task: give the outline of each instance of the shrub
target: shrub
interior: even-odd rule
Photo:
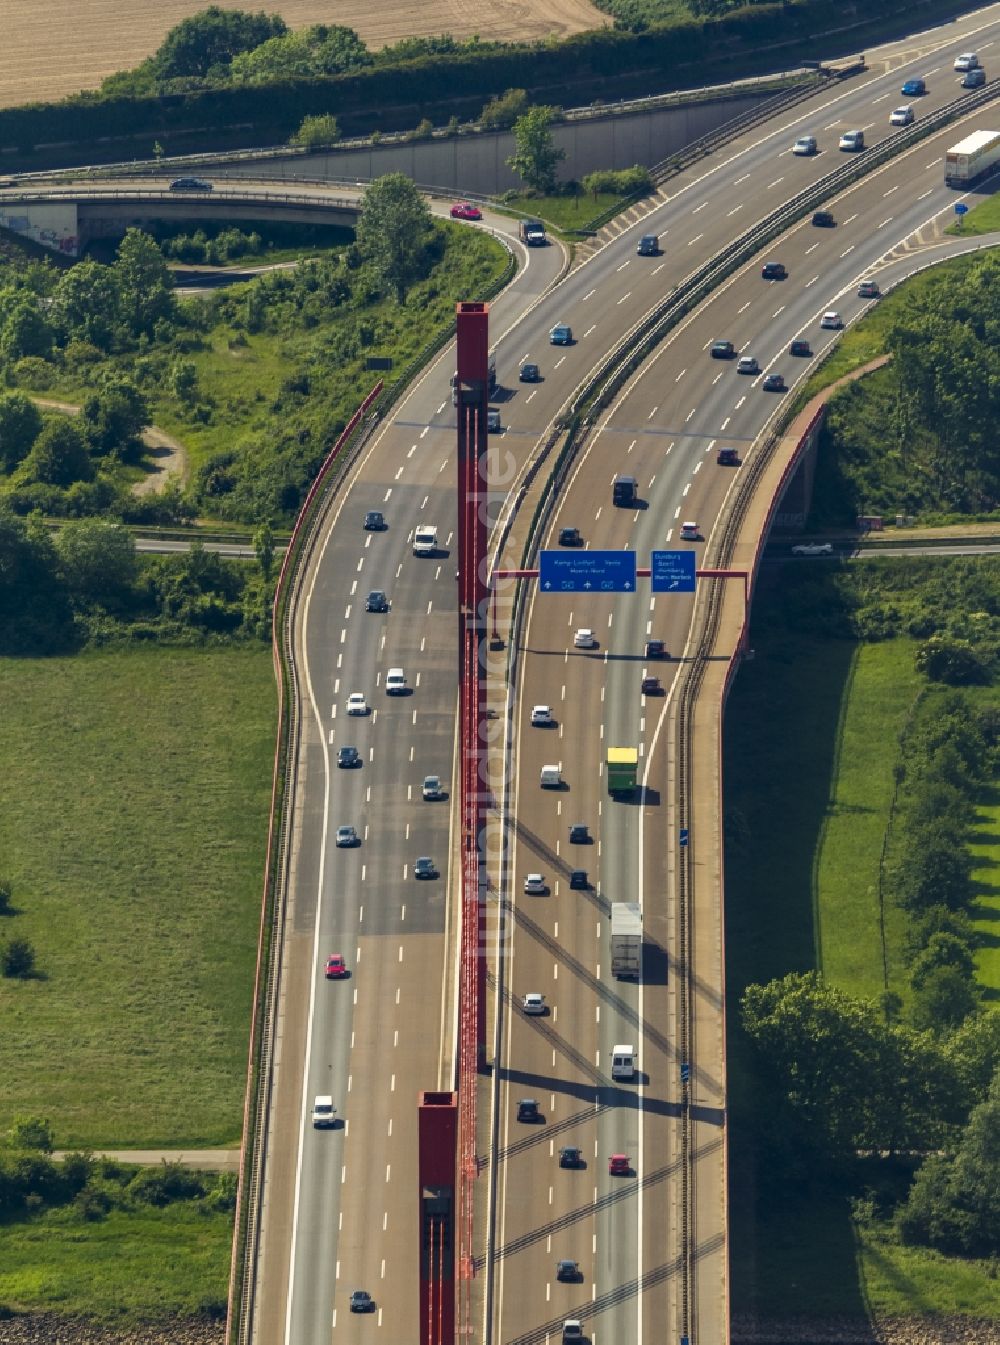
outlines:
[[[162,1207],[175,1201],[199,1198],[205,1194],[205,1186],[200,1174],[185,1168],[181,1164],[163,1162],[160,1166],[141,1169],[129,1182],[128,1193],[136,1202]]]
[[[0,961],[0,968],[4,977],[18,979],[30,979],[35,973],[35,953],[33,947],[28,941],[21,939],[13,939],[4,947]]]
[[[979,654],[968,641],[942,635],[934,636],[919,647],[916,656],[916,668],[933,681],[954,685],[978,683],[985,680],[985,669],[983,661]]]
[[[38,1117],[16,1118],[14,1124],[8,1134],[8,1142],[11,1148],[38,1151],[49,1155],[54,1148],[51,1128],[47,1120]]]

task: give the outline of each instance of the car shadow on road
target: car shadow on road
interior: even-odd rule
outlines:
[[[563,1321],[575,1318],[585,1324],[594,1321],[603,1312],[637,1298],[643,1293],[679,1276],[682,1270],[683,1259],[679,1256],[652,1267],[643,1274],[624,1281],[604,1293],[563,1310],[560,1315],[508,1341],[505,1345],[543,1345],[548,1340],[560,1340]],[[718,1233],[698,1244],[694,1251],[695,1261],[717,1252],[725,1245],[725,1234]]]
[[[494,1263],[528,1248],[570,1228],[575,1224],[588,1219],[597,1212],[611,1208],[637,1198],[640,1188],[645,1192],[678,1175],[680,1170],[680,1160],[675,1160],[636,1180],[621,1181],[613,1188],[596,1199],[592,1199],[568,1212],[500,1245],[493,1254]],[[486,1260],[485,1256],[477,1261],[478,1266],[485,1265]]]
[[[623,998],[601,982],[584,964],[567,951],[565,945],[548,933],[519,907],[506,912],[521,929],[549,952],[554,960],[583,982],[599,1000],[616,1011],[639,1032],[643,1033],[643,1039],[651,1042],[671,1060],[677,1060],[676,1048],[664,1033],[647,1020],[641,1020],[636,1010]]]

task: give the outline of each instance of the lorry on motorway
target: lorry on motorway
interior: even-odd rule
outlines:
[[[528,247],[545,246],[548,240],[542,222],[536,219],[522,219],[519,224],[519,237]]]
[[[634,1044],[619,1044],[612,1047],[612,1079],[624,1081],[630,1081],[634,1079],[636,1071],[636,1052]]]
[[[616,475],[613,481],[613,505],[627,507],[634,505],[638,499],[638,483],[634,477],[626,475]]]
[[[490,353],[488,363],[487,388],[488,396],[493,396],[498,385],[497,378],[495,353]],[[459,380],[457,370],[451,378],[451,403],[457,407],[459,399]]]
[[[609,794],[613,795],[633,792],[637,787],[638,764],[638,751],[634,748],[624,748],[608,747],[606,762]]]
[[[633,902],[612,902],[610,907],[611,937],[611,962],[612,974],[618,978],[640,979],[642,954],[642,920],[640,904]]]
[[[418,556],[433,556],[437,553],[438,537],[436,525],[418,525],[414,532],[413,545],[413,555]]]
[[[945,153],[945,184],[950,187],[961,188],[970,186],[1000,164],[1000,132],[988,131],[974,131]]]

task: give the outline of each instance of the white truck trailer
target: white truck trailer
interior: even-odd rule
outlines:
[[[1000,166],[1000,132],[988,131],[975,131],[946,152],[945,163],[945,185],[956,188],[965,188],[975,183],[993,169]]]
[[[613,975],[619,978],[639,979],[641,973],[642,955],[642,921],[640,904],[631,902],[612,902],[611,907],[611,965]]]

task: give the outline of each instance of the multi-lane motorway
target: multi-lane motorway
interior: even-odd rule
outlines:
[[[370,442],[340,493],[306,576],[294,626],[303,725],[293,794],[294,826],[254,1334],[265,1345],[382,1339],[401,1345],[417,1340],[416,1092],[453,1084],[456,925],[451,801],[423,802],[420,780],[437,773],[451,790],[456,706],[454,428],[450,351],[436,362]],[[646,637],[661,636],[676,655],[685,649],[691,601],[640,594],[622,599],[532,597],[509,727],[511,863],[495,877],[511,915],[491,1018],[502,1028],[492,1081],[496,1094],[496,1201],[484,1229],[481,1281],[493,1280],[477,1335],[500,1343],[556,1341],[564,1317],[581,1317],[591,1341],[678,1339],[682,1322],[695,1322],[699,1341],[727,1338],[721,887],[699,913],[698,1018],[694,1080],[693,1308],[682,1314],[676,979],[672,976],[674,825],[664,805],[669,768],[663,726],[675,660],[656,667],[668,695],[640,696]],[[720,444],[747,452],[782,400],[707,351],[722,336],[792,383],[809,363],[786,354],[796,336],[820,352],[837,334],[819,329],[821,312],[835,307],[847,322],[863,308],[856,285],[917,235],[931,240],[956,198],[942,186],[942,160],[955,129],[917,145],[832,202],[835,228],[797,227],[767,253],[786,263],[787,280],[763,282],[758,261],[734,276],[667,339],[593,434],[560,499],[552,526],[579,526],[589,547],[710,546],[713,521],[739,470],[716,465]],[[549,290],[562,262],[556,247],[530,253],[520,281],[492,308],[504,427],[497,459],[512,486],[584,373],[697,264],[836,163],[841,130],[863,128],[870,144],[884,135],[904,77],[925,75],[930,89],[916,113],[956,97],[953,55],[975,46],[989,71],[996,19],[991,13],[911,41],[906,54],[821,93],[670,183],[668,198]],[[614,981],[609,968],[607,906],[612,899],[641,900],[652,951],[641,984]],[[641,805],[609,801],[601,766],[607,745],[638,745],[646,786]],[[609,1048],[626,1040],[639,1046],[639,1080],[612,1084]],[[614,509],[610,481],[618,470],[637,476],[644,508]],[[416,524],[436,523],[442,546],[433,560],[411,554]],[[312,1102],[332,1094],[341,1124],[331,1131],[312,1128]],[[528,1019],[516,1007],[525,991],[544,993],[550,1013]],[[517,385],[517,364],[529,354],[543,369],[538,388]],[[541,791],[539,768],[559,761],[568,790]],[[350,978],[327,982],[323,964],[334,951],[346,955]],[[557,320],[573,325],[575,344],[550,348],[546,332]],[[536,1097],[545,1123],[518,1124],[516,1101]],[[791,156],[793,139],[811,131],[821,146],[814,159]],[[387,697],[386,671],[402,666],[412,694]],[[350,1314],[349,1294],[360,1287],[375,1297],[373,1314]],[[636,257],[638,234],[659,232],[662,256]],[[531,704],[552,705],[556,728],[529,727]],[[344,744],[359,748],[361,767],[338,769],[335,755]],[[558,1149],[579,1145],[586,1166],[560,1169]],[[695,518],[707,541],[679,543],[679,523]],[[388,614],[364,611],[370,589],[389,593]],[[362,844],[338,850],[333,832],[353,824]],[[523,893],[526,872],[546,874],[547,895]],[[367,716],[347,716],[347,697],[360,691],[369,701]],[[416,857],[433,857],[441,876],[416,880]],[[587,822],[594,842],[571,846],[568,825]],[[557,1259],[579,1263],[576,1283],[556,1281]],[[592,627],[599,647],[575,650],[573,631]],[[385,511],[385,532],[363,531],[367,509]],[[569,891],[568,868],[587,868],[590,888]],[[629,1155],[631,1176],[609,1174],[611,1153]],[[961,130],[994,126],[986,111]]]

